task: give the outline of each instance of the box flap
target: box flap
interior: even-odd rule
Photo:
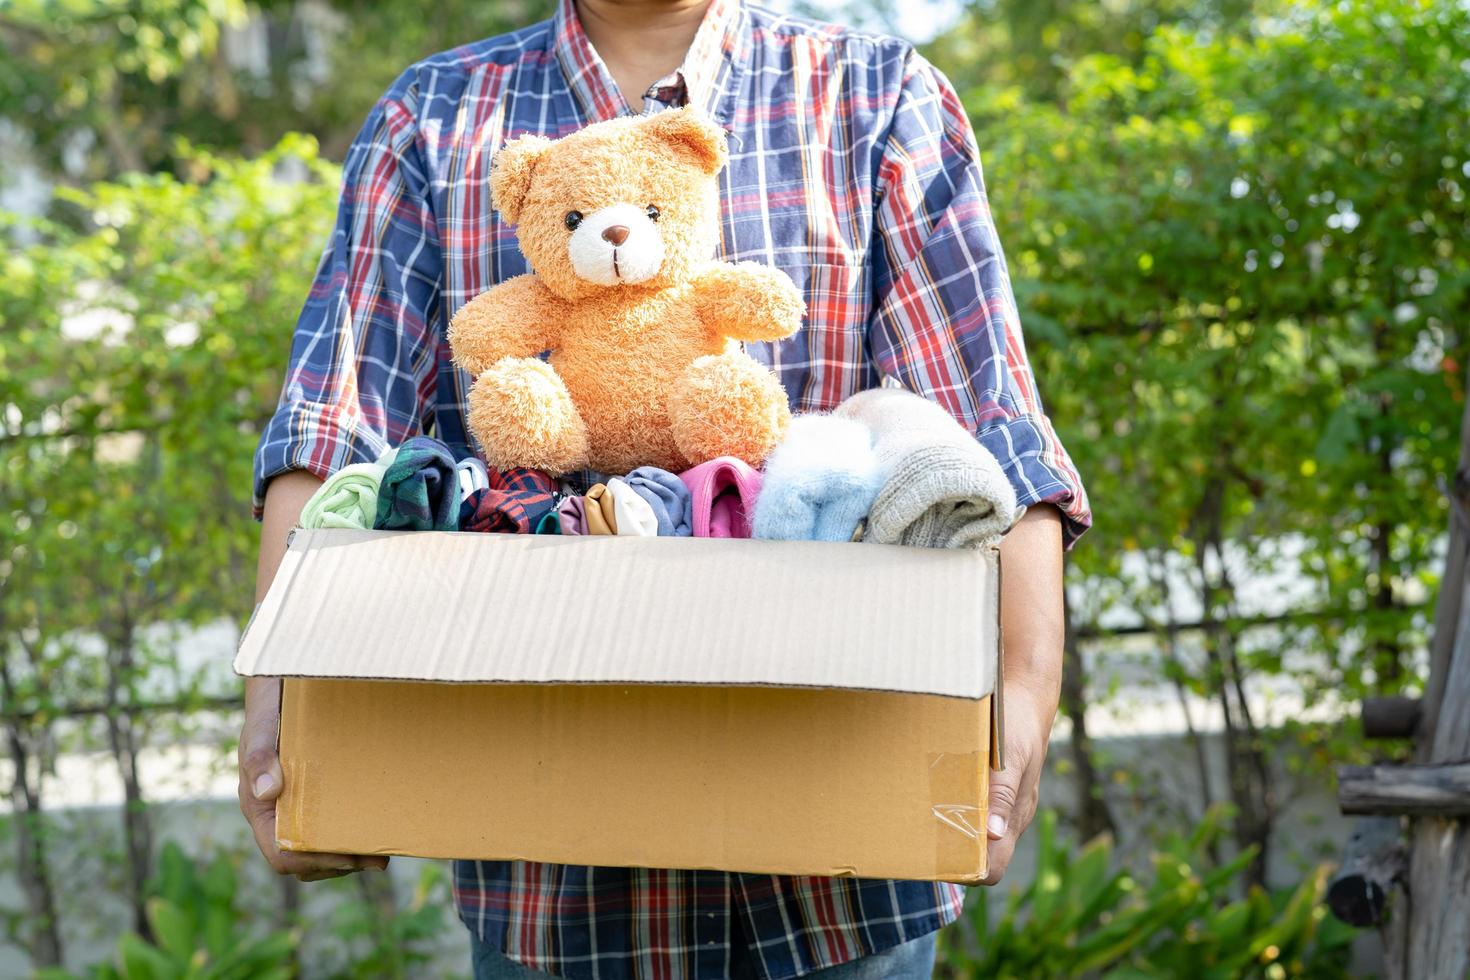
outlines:
[[[868,544],[664,538],[331,530],[296,530],[271,588],[244,634],[234,667],[242,675],[508,683],[651,683],[851,688],[980,698],[994,690],[998,642],[998,552],[938,550]]]

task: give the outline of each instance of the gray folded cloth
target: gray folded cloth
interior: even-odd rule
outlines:
[[[842,403],[833,414],[863,423],[870,431],[884,481],[869,511],[864,539],[883,543],[942,548],[976,548],[995,543],[1013,524],[1017,513],[1015,492],[994,456],[943,407],[903,389],[880,388],[858,393]]]

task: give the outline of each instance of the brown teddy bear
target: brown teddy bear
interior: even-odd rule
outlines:
[[[720,232],[717,176],[727,156],[723,131],[690,108],[599,122],[557,141],[526,135],[506,145],[495,158],[490,182],[494,203],[507,222],[517,225],[520,246],[534,272],[503,281],[466,304],[453,318],[448,331],[454,362],[476,378],[469,396],[469,426],[490,464],[498,468],[531,467],[556,475],[584,467],[615,474],[650,464],[675,472],[725,454],[758,466],[781,438],[789,421],[788,400],[776,377],[741,351],[738,341],[775,341],[800,329],[805,305],[790,277],[772,267],[714,262]],[[535,355],[550,350],[549,365]]]

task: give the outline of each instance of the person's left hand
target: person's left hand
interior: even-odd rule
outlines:
[[[1055,713],[1056,693],[1032,691],[1029,681],[1007,677],[1004,689],[1004,770],[991,772],[989,814],[987,820],[989,846],[987,875],[982,884],[997,885],[1006,872],[1020,835],[1027,829],[1037,810],[1040,781]]]

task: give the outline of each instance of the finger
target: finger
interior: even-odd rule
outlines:
[[[1008,817],[1004,834],[999,838],[991,841],[989,846],[986,878],[983,884],[997,884],[1005,874],[1020,838],[1034,817],[1039,803],[1038,778],[1023,779],[1023,788]],[[1040,766],[1036,766],[1038,777]]]
[[[242,805],[258,848],[276,873],[283,875],[319,874],[330,878],[363,870],[385,871],[389,862],[388,856],[378,855],[350,855],[324,852],[288,851],[281,849],[275,838],[275,823],[274,804],[247,797]]]
[[[386,871],[387,856],[362,856],[314,852],[293,852],[281,850],[276,840],[275,804],[285,786],[277,749],[280,696],[280,680],[275,678],[253,678],[247,680],[246,712],[239,745],[240,778],[239,795],[241,809],[250,826],[258,848],[277,874],[295,876],[302,880],[317,880],[345,875],[361,870]]]
[[[348,871],[330,870],[315,872],[304,872],[295,874],[294,877],[298,880],[304,882],[309,882],[334,879],[346,876],[354,872]]]
[[[302,881],[324,880],[344,876],[361,870],[385,871],[389,858],[381,856],[353,856],[307,852],[282,852],[298,857],[320,862],[322,866],[319,870],[308,870],[294,873],[297,878]],[[334,866],[336,860],[346,858],[354,863],[354,867],[350,871]]]
[[[1029,771],[1029,767],[1024,760],[1015,760],[1002,771],[992,771],[989,793],[989,809],[986,826],[987,836],[993,843],[1006,837],[1021,794],[1021,786]]]
[[[1000,883],[1006,873],[1014,851],[1017,838],[1009,836],[999,840],[990,842],[987,854],[987,872],[980,884],[987,886],[992,886]]]
[[[313,852],[297,852],[282,850],[274,842],[267,840],[261,848],[273,870],[280,875],[294,875],[299,877],[306,874],[333,876],[347,875],[363,869],[356,857],[347,855]],[[257,844],[262,844],[257,837]]]
[[[1015,759],[1006,769],[992,774],[986,830],[988,839],[987,874],[982,884],[992,885],[998,883],[1005,874],[1020,836],[1033,818],[1038,801],[1038,791],[1041,766],[1030,752],[1023,757]]]
[[[376,871],[386,871],[389,865],[390,860],[388,856],[367,855],[357,856],[358,863],[361,870]]]
[[[257,685],[247,700],[247,710],[242,729],[239,750],[240,767],[245,786],[256,801],[273,801],[281,794],[284,783],[277,750],[277,732],[279,720],[280,683],[277,678],[251,680]]]
[[[323,852],[287,851],[278,849],[282,862],[290,867],[289,874],[323,874],[329,876],[338,876],[359,871],[385,871],[389,860],[383,856],[351,855]]]

